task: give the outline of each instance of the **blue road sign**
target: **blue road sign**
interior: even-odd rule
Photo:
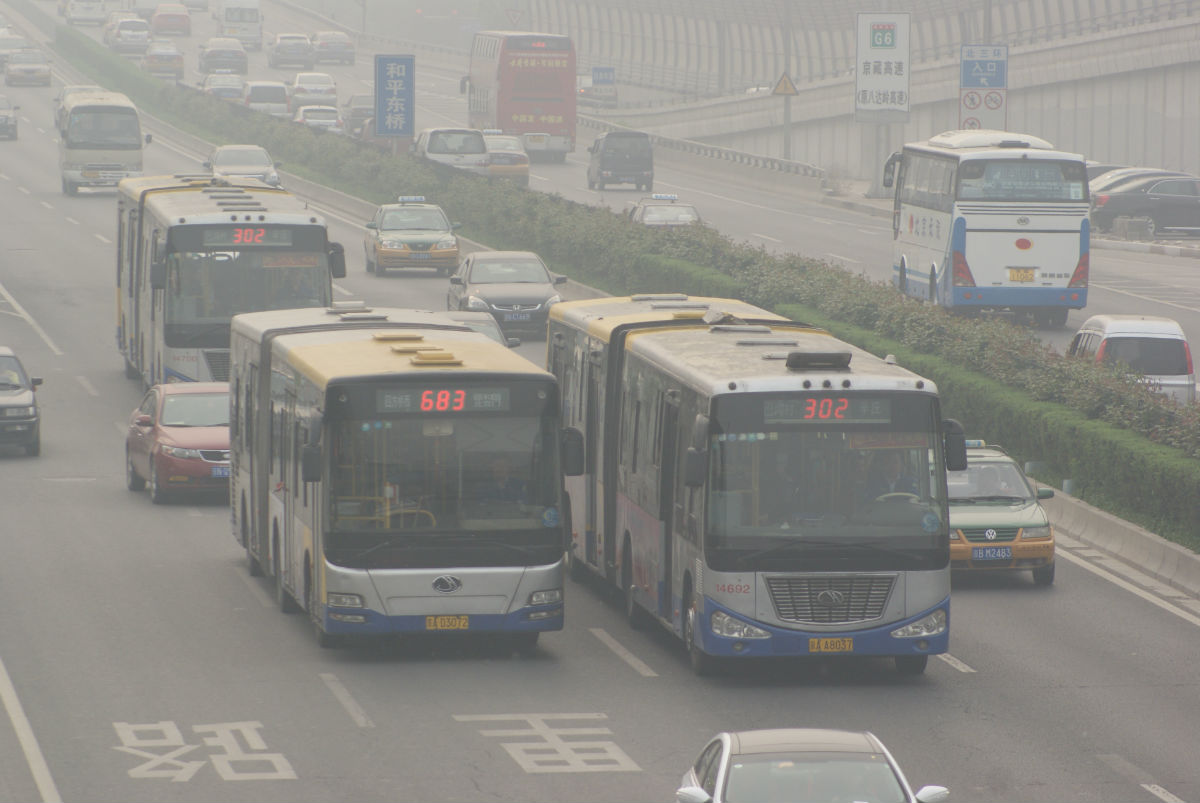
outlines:
[[[1007,89],[1007,46],[985,45],[963,45],[960,63],[960,89]]]
[[[411,55],[375,55],[375,135],[381,137],[403,137],[412,138],[414,134],[415,96],[415,57]]]
[[[593,85],[611,85],[615,84],[615,67],[592,67],[592,77]]]

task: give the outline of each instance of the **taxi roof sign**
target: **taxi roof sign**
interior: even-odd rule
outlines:
[[[405,203],[424,203],[426,200],[425,196],[402,196],[404,195],[398,197],[398,202],[402,204]]]
[[[678,201],[678,194],[664,194],[656,193],[651,196],[653,200]]]

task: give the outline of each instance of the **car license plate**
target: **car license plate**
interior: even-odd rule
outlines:
[[[1012,556],[1011,547],[1005,546],[1003,547],[976,547],[972,549],[972,560],[978,561],[997,560],[1011,560]]]
[[[220,465],[211,467],[211,477],[222,477],[226,478],[231,476],[230,471],[230,466],[226,465]]]
[[[414,252],[409,255],[413,259],[421,260],[430,258],[430,254],[423,252]]]
[[[529,321],[531,317],[530,313],[524,312],[519,313],[505,313],[504,320],[508,322]]]
[[[833,638],[809,638],[809,653],[844,653],[853,651],[853,637],[835,637]]]
[[[1009,281],[1016,282],[1032,282],[1035,278],[1035,270],[1032,268],[1008,268]]]
[[[447,616],[425,616],[425,622],[426,630],[465,630],[469,629],[469,616],[465,615],[451,615]]]

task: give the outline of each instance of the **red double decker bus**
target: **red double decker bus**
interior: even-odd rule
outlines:
[[[463,79],[462,89],[468,96],[469,127],[480,129],[499,129],[505,133],[520,136],[531,159],[565,161],[566,154],[574,150],[576,126],[576,61],[574,47],[569,36],[526,32],[481,31],[475,34],[471,52],[469,74]]]

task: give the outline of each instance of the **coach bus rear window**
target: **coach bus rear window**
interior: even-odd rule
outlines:
[[[1080,202],[1087,200],[1086,168],[1083,162],[1057,161],[1034,159],[965,160],[958,168],[958,200],[1015,201]]]

